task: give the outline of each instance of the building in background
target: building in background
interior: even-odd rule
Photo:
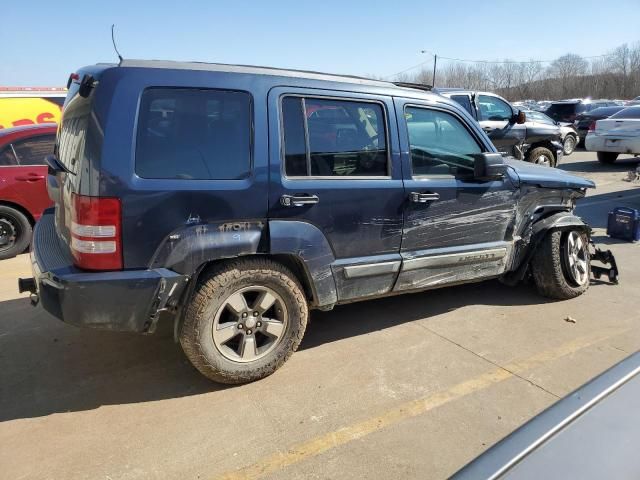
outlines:
[[[59,87],[0,87],[0,129],[26,125],[49,123],[58,123],[61,115],[61,110],[66,94],[66,89]]]

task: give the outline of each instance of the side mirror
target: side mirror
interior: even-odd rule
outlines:
[[[516,123],[519,124],[524,124],[526,121],[526,115],[522,110],[518,110],[518,112],[516,115]]]
[[[474,162],[474,179],[482,181],[488,181],[501,179],[504,175],[504,168],[505,164],[502,155],[499,153],[484,153],[475,157]]]

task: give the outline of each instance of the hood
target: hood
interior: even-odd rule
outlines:
[[[511,158],[505,158],[505,162],[517,175],[521,183],[539,186],[546,188],[567,188],[574,189],[595,188],[595,184],[593,181],[571,174],[559,169],[542,166]]]

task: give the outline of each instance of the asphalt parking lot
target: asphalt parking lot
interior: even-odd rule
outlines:
[[[564,160],[561,168],[594,179],[599,187],[581,202],[578,212],[595,228],[595,240],[614,250],[622,274],[618,287],[595,281],[585,295],[571,301],[551,302],[537,295],[532,286],[507,287],[495,281],[353,304],[327,312],[315,312],[300,349],[279,372],[264,380],[239,387],[224,387],[208,382],[188,363],[168,327],[149,337],[77,329],[55,320],[17,293],[16,278],[30,275],[27,254],[0,264],[0,477],[9,479],[268,478],[446,478],[475,456],[564,395],[640,348],[640,312],[637,293],[640,286],[640,245],[608,239],[604,233],[607,211],[620,204],[640,208],[640,184],[623,181],[640,160],[626,156],[613,165],[599,165],[593,153],[577,152]]]

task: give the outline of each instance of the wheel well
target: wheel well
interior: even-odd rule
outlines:
[[[280,254],[273,255],[268,255],[268,257],[282,264],[291,270],[300,282],[304,290],[305,296],[310,303],[314,304],[316,300],[312,284],[310,280],[310,276],[302,260],[298,257],[294,255]]]
[[[553,146],[550,142],[546,141],[542,141],[533,144],[532,143],[528,150],[527,154],[531,152],[534,149],[539,147],[543,147],[548,149],[555,155],[554,151]]]
[[[18,204],[9,201],[1,200],[0,201],[0,205],[12,208],[22,213],[27,218],[33,228],[34,224],[35,226],[35,220],[29,211],[22,206]]]
[[[251,258],[258,257],[267,258],[277,262],[291,270],[302,286],[304,291],[305,296],[311,305],[316,304],[316,299],[310,277],[301,259],[294,255],[280,254],[269,255],[265,254],[244,255],[245,258]],[[225,263],[243,257],[235,257],[231,258],[225,258],[209,261],[201,265],[193,274],[187,286],[182,293],[177,313],[174,319],[174,339],[177,343],[180,329],[184,320],[184,306],[193,293],[199,279],[204,273],[213,268]]]
[[[288,268],[296,277],[303,288],[306,297],[309,302],[313,304],[316,300],[312,284],[307,270],[302,260],[296,256],[291,254],[254,254],[244,256],[244,258],[251,258],[260,257],[272,260]],[[212,268],[226,262],[242,258],[243,256],[227,258],[212,260],[202,265],[193,275],[191,283],[195,285],[201,275]]]

